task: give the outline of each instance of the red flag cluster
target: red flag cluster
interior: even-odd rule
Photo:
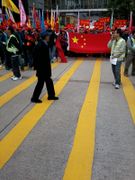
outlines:
[[[73,24],[67,24],[64,28],[65,30],[68,29],[74,30],[75,29],[75,25]]]
[[[97,30],[101,30],[105,29],[105,26],[110,23],[110,17],[105,17],[103,18],[99,18],[98,21],[95,22],[94,25],[95,28],[93,28]]]
[[[80,19],[80,26],[87,27],[88,26],[89,28],[90,24],[90,20]]]
[[[59,18],[58,12],[52,12],[51,10],[51,16],[50,13],[47,9],[46,13],[46,17],[45,24],[47,30],[48,28],[52,27],[50,28],[56,31],[56,33],[58,33],[60,28],[59,25],[60,21],[59,23],[60,19]]]
[[[117,28],[121,28],[125,26],[127,26],[127,22],[129,21],[125,20],[122,20],[118,19],[117,21],[116,19],[113,25],[113,27]]]
[[[98,21],[102,23],[110,23],[110,17],[102,17],[104,18],[99,18],[99,20]]]

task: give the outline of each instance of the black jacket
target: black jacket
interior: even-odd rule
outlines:
[[[37,74],[38,78],[39,76],[45,78],[51,77],[51,65],[49,53],[49,46],[42,40],[40,40],[36,46],[35,46],[33,54],[33,62],[34,68],[37,72],[36,76]]]

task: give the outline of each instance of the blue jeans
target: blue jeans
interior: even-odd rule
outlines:
[[[50,59],[53,60],[54,56],[56,59],[57,54],[56,53],[56,49],[55,45],[49,49]]]
[[[116,65],[112,65],[112,69],[115,81],[115,85],[116,84],[120,85],[121,83],[121,68],[122,62],[120,61],[121,62],[118,61]]]

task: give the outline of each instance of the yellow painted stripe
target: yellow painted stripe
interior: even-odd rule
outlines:
[[[36,76],[32,76],[32,77],[22,83],[14,88],[8,91],[7,93],[3,94],[0,98],[0,107],[1,107],[17,95],[24,90],[32,85],[36,80],[37,79]],[[52,65],[52,68],[56,68],[57,67],[59,63],[56,63]]]
[[[11,72],[9,72],[4,75],[0,76],[0,82],[4,81],[8,79],[12,76],[13,76],[13,73]],[[27,71],[28,69],[28,67],[25,67],[24,70]]]
[[[100,83],[101,61],[96,61],[96,62],[91,80],[88,89],[83,106],[82,107],[79,117],[73,145],[65,171],[64,175],[63,180],[90,180],[92,175],[92,169],[94,154],[95,142],[95,138],[96,118],[96,113],[98,101],[99,87]]]
[[[0,70],[3,70],[5,68],[1,67],[0,66]]]
[[[135,90],[133,85],[129,78],[128,78],[123,75],[124,69],[122,66],[122,78],[123,92],[124,90],[125,97],[127,101],[128,105],[132,118],[134,125],[135,123]]]
[[[13,74],[14,73],[10,72],[8,73],[7,73],[4,75],[0,77],[0,82],[4,81],[11,77]]]
[[[54,101],[48,101],[46,100],[47,96],[46,94],[43,98],[43,102],[42,104],[38,104],[33,107],[32,110],[27,113],[13,129],[4,137],[0,143],[0,167],[1,169],[8,160],[9,160],[16,150],[21,144],[33,128],[38,122],[42,116],[46,113],[47,109],[50,107],[53,102]],[[68,82],[70,78],[78,68],[81,64],[84,61],[76,61],[72,66],[59,80],[56,84],[55,87],[57,96],[58,96]]]

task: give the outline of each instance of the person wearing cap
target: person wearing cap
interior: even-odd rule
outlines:
[[[9,37],[6,44],[6,50],[7,50],[11,57],[12,69],[13,73],[13,77],[10,78],[15,81],[21,79],[22,79],[22,78],[19,67],[19,56],[21,53],[21,47],[18,39],[15,35],[14,29],[13,27],[9,27],[7,30],[7,33]]]
[[[40,95],[42,91],[45,82],[46,84],[48,95],[48,100],[58,100],[58,97],[55,96],[55,92],[53,82],[51,78],[52,73],[51,70],[51,63],[49,53],[49,45],[48,47],[49,39],[50,39],[49,34],[45,31],[41,33],[41,39],[35,47],[34,49],[33,56],[33,64],[34,68],[36,71],[36,75],[38,79],[38,81],[32,96],[31,101],[31,102],[36,103],[42,103],[42,102],[39,98]]]

